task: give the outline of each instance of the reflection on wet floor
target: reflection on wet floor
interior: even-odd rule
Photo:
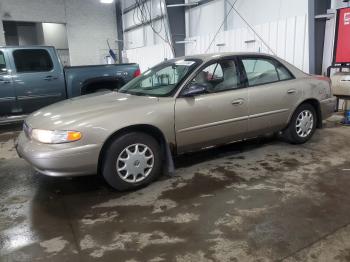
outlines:
[[[272,137],[229,145],[219,148],[176,157],[176,176],[171,178],[164,176],[148,187],[135,191],[122,193],[114,191],[98,176],[67,178],[54,178],[41,175],[34,171],[21,159],[11,154],[11,145],[3,146],[17,136],[7,132],[0,133],[1,153],[0,170],[0,261],[121,261],[267,261],[284,259],[288,261],[318,261],[323,257],[329,261],[347,261],[350,248],[350,237],[348,224],[350,220],[350,177],[343,169],[349,168],[350,133],[348,128],[340,126],[330,126],[317,132],[310,142],[301,146],[290,145]]]

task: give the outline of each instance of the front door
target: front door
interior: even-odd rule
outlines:
[[[16,108],[16,95],[14,89],[10,72],[10,69],[7,57],[6,58],[6,53],[0,50],[0,118],[6,116],[13,114]]]
[[[48,51],[45,49],[19,49],[13,51],[13,61],[16,71],[13,75],[14,85],[16,92],[19,106],[24,114],[30,113],[38,109],[64,99],[64,82],[63,77],[60,72],[55,66]]]
[[[242,88],[237,65],[235,61],[225,59],[212,64],[206,67],[198,73],[188,85],[188,87],[192,84],[199,84],[206,86],[207,92],[193,97],[181,97],[181,95],[176,99],[175,110],[175,123],[176,139],[179,153],[206,147],[213,146],[242,139],[243,135],[247,130],[247,117],[248,113],[247,100],[248,96],[246,88]]]

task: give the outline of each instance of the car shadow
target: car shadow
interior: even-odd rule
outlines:
[[[234,157],[244,152],[250,151],[261,147],[268,144],[273,144],[282,142],[282,139],[278,138],[275,136],[266,136],[239,142],[237,142],[220,146],[214,148],[206,149],[200,151],[188,153],[183,154],[176,157],[174,159],[175,168],[184,168],[188,167],[208,161],[210,161],[224,157]]]
[[[72,177],[49,177],[33,171],[35,176],[38,176],[38,186],[44,195],[52,193],[59,195],[89,194],[93,193],[106,194],[115,194],[121,196],[130,192],[134,192],[139,188],[124,192],[118,192],[107,184],[101,175],[82,176]],[[214,148],[183,154],[174,158],[175,169],[186,168],[209,161],[226,157],[230,157],[239,159],[242,158],[241,153],[251,151],[266,145],[281,143],[281,140],[271,136],[262,137],[254,139],[225,145]],[[169,179],[170,176],[162,175],[159,180],[164,180]]]

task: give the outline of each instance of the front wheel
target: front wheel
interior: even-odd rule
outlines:
[[[313,106],[309,104],[302,104],[297,108],[292,117],[288,127],[284,132],[285,136],[290,143],[296,144],[300,144],[304,143],[310,139],[314,133],[316,128],[317,122],[316,112]]]
[[[161,150],[158,142],[153,137],[143,133],[136,132],[132,132],[118,137],[110,144],[105,154],[102,169],[103,176],[109,185],[120,191],[128,190],[149,184],[159,176],[161,169]]]

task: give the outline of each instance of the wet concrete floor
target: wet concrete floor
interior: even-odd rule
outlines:
[[[164,177],[146,188],[131,192],[121,193],[112,191],[99,176],[71,178],[53,178],[38,174],[23,160],[17,157],[12,144],[18,132],[11,129],[3,130],[0,136],[0,261],[196,261],[350,261],[350,128],[328,123],[328,127],[317,131],[312,140],[303,145],[290,145],[277,139],[269,138],[234,144],[219,148],[181,156],[176,159],[176,177]]]

